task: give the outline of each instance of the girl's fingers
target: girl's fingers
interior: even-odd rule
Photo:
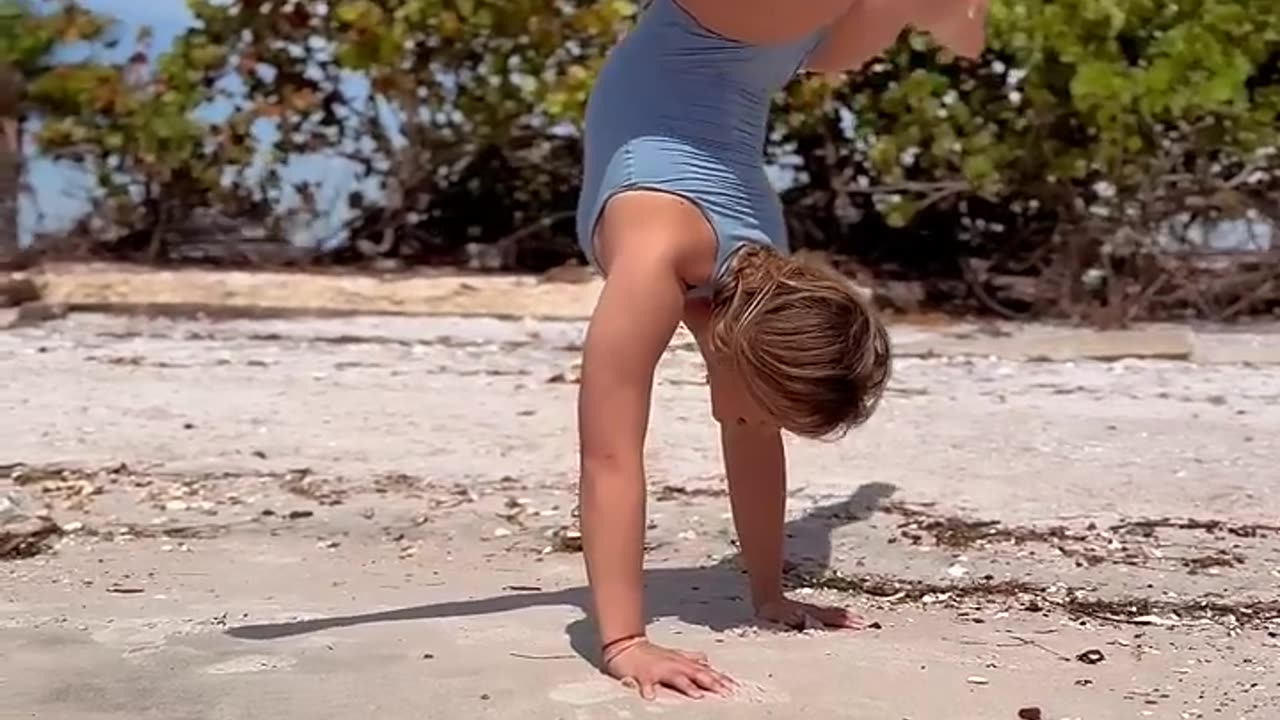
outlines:
[[[624,677],[619,680],[621,685],[631,691],[642,694],[640,684],[634,677]]]
[[[647,701],[651,701],[656,700],[657,694],[656,685],[651,682],[645,682],[640,684],[640,693],[642,698]]]
[[[867,624],[866,620],[860,616],[844,608],[826,608],[813,606],[809,610],[813,617],[824,625],[830,627],[853,629],[864,629]]]
[[[848,627],[855,617],[852,614],[843,608],[815,608],[813,612],[815,618],[825,625],[833,627]]]
[[[870,624],[866,618],[855,614],[849,613],[847,617],[845,627],[859,630],[866,629]]]
[[[690,677],[685,675],[676,675],[665,683],[680,691],[688,697],[694,699],[703,699],[704,693]]]
[[[693,651],[678,651],[683,656],[701,665],[709,666],[709,658],[705,653]]]
[[[731,688],[726,679],[721,674],[708,669],[696,673],[693,677],[695,681],[703,688],[720,695],[727,695],[731,693]]]

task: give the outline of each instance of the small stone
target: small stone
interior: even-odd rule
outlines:
[[[53,539],[63,532],[62,527],[52,520],[42,508],[37,508],[29,498],[16,491],[0,495],[0,559],[8,559],[34,556],[48,550]]]
[[[967,678],[966,682],[973,685],[980,685],[982,686],[989,685],[990,681],[986,678],[982,676],[978,676],[974,675]]]
[[[553,384],[581,384],[581,363],[576,361],[573,365],[561,372],[555,374],[548,378],[547,382]]]
[[[566,526],[559,529],[553,533],[554,546],[557,551],[567,553],[577,553],[583,551],[583,542],[580,530],[572,526]]]
[[[493,531],[493,537],[498,538],[503,538],[510,537],[513,533],[510,529],[504,528],[498,528]]]
[[[1020,720],[1042,720],[1043,714],[1040,708],[1032,706],[1019,709],[1017,715]]]
[[[1103,652],[1097,649],[1089,649],[1082,652],[1076,656],[1076,661],[1090,665],[1095,665],[1104,662],[1106,658]]]

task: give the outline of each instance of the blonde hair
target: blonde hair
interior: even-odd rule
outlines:
[[[738,252],[725,278],[717,284],[713,298],[711,348],[735,366],[753,400],[781,427],[798,435],[813,438],[834,438],[865,422],[875,411],[892,372],[889,336],[883,324],[846,278],[828,266],[783,256],[765,247],[749,247]]]

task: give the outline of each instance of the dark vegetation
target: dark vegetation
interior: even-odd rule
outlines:
[[[66,1],[0,0],[0,156],[0,253],[12,258],[89,257],[141,262],[402,268],[434,263],[538,272],[578,259],[571,222],[578,181],[577,128],[593,76],[608,48],[635,18],[634,2],[518,0],[347,0],[290,2],[189,0],[198,22],[170,48],[154,54],[147,34],[125,39],[114,22]],[[905,35],[887,58],[838,83],[811,78],[793,85],[781,100],[766,155],[795,174],[784,194],[794,246],[825,253],[897,311],[939,308],[1013,318],[1048,317],[1110,325],[1151,318],[1228,320],[1280,311],[1280,6],[1272,0],[1197,0],[1175,4],[1144,0],[995,0],[990,48],[978,62],[956,62],[919,35]],[[103,191],[72,230],[19,252],[13,240],[22,173],[18,128],[32,136],[40,153],[87,170]],[[295,164],[314,155],[345,164],[312,172]]]

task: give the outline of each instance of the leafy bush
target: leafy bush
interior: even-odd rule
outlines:
[[[31,110],[28,104],[27,83],[31,78],[43,78],[52,70],[53,52],[62,44],[96,40],[105,32],[105,19],[74,5],[66,5],[44,13],[28,0],[0,0],[0,260],[18,254],[18,196],[22,187],[23,149],[22,127],[24,118]]]
[[[794,244],[846,257],[849,270],[897,283],[924,281],[928,301],[983,308],[1006,315],[1049,314],[1112,322],[1174,314],[1226,317],[1280,307],[1280,276],[1272,253],[1217,255],[1195,240],[1208,224],[1234,218],[1280,221],[1280,7],[1270,0],[1192,0],[1178,5],[1145,0],[994,0],[990,49],[976,62],[954,62],[920,35],[906,34],[884,59],[839,83],[814,77],[792,85],[780,100],[766,156],[796,170],[796,183],[784,193]],[[110,251],[175,256],[180,227],[202,209],[259,222],[267,239],[279,241],[339,206],[345,220],[314,260],[347,263],[378,259],[408,263],[469,261],[541,270],[577,256],[571,220],[578,182],[578,126],[596,68],[638,11],[628,0],[302,0],[290,3],[189,1],[199,21],[144,79],[137,67],[105,65],[41,73],[32,93],[58,116],[40,135],[45,152],[84,161],[103,181]],[[312,154],[345,164],[353,179],[336,197],[324,197],[330,178],[289,178],[287,163]]]
[[[887,233],[900,256],[923,238],[928,263],[956,259],[958,274],[976,295],[985,295],[983,276],[995,270],[1046,281],[1030,292],[1027,283],[1013,283],[1022,309],[1065,311],[1088,303],[1088,294],[1117,313],[1192,311],[1211,316],[1246,308],[1213,308],[1212,291],[1210,279],[1170,251],[1200,249],[1168,222],[1180,219],[1183,229],[1225,217],[1269,215],[1276,228],[1280,132],[1280,7],[1266,1],[1205,0],[1180,4],[1094,0],[1010,0],[994,3],[990,48],[979,63],[945,63],[922,36],[907,38],[883,61],[869,67],[846,85],[830,89],[821,106],[801,101],[792,109],[789,133],[810,148],[825,145],[853,152],[805,153],[807,164],[822,163],[822,186],[805,189],[835,197],[874,186],[870,213],[907,233]],[[852,132],[840,132],[833,113],[850,108],[858,120]],[[1170,275],[1191,272],[1196,282],[1170,282]],[[825,124],[812,122],[815,107],[827,108]],[[987,304],[1007,315],[1018,313],[987,298]],[[1254,299],[1276,301],[1271,290]],[[1228,281],[1227,296],[1240,294]]]

